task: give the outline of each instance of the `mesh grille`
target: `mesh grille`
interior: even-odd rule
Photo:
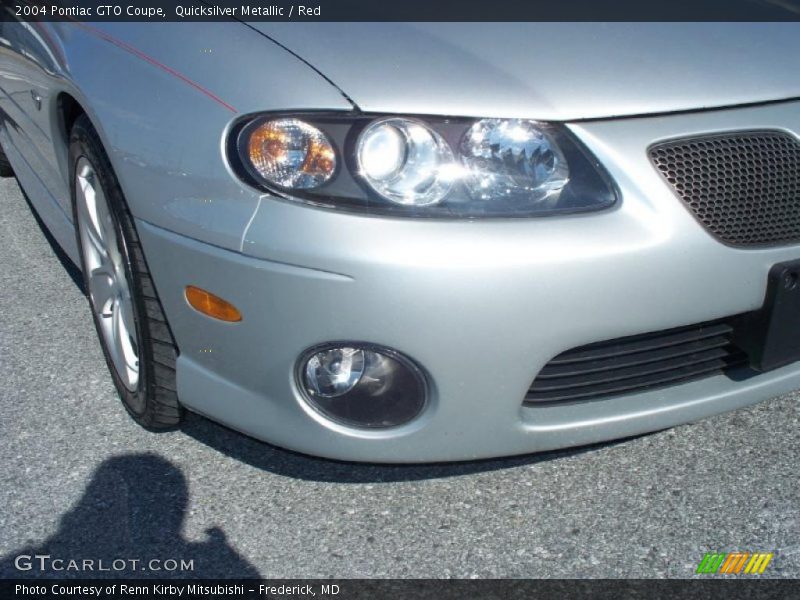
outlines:
[[[720,240],[731,245],[748,246],[795,242],[800,241],[800,143],[792,136],[779,132],[740,132],[729,134],[708,136],[672,141],[652,146],[649,152],[651,160],[687,206],[710,233]]]

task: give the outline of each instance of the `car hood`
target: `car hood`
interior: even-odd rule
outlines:
[[[551,120],[568,120],[676,111],[735,105],[800,97],[800,23],[610,23],[501,23],[318,23],[310,24],[255,22],[250,25],[314,66],[364,111],[474,116],[523,117]]]

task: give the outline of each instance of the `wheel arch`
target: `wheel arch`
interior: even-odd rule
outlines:
[[[70,168],[68,156],[70,133],[75,122],[81,115],[85,115],[101,136],[97,125],[79,100],[69,92],[61,91],[55,95],[55,115],[53,127],[53,144],[60,171],[66,185],[70,187]]]

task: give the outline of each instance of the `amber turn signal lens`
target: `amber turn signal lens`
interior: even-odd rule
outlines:
[[[193,286],[187,286],[185,290],[185,296],[187,301],[194,309],[203,314],[213,318],[229,322],[237,322],[242,320],[242,316],[238,309],[228,302],[221,298],[203,289]]]

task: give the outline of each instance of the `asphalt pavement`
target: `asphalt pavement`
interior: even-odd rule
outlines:
[[[776,553],[763,577],[800,577],[800,396],[797,392],[753,407],[651,435],[591,447],[507,459],[446,465],[410,466],[357,465],[307,457],[256,441],[193,414],[181,429],[162,433],[146,432],[129,419],[115,394],[75,272],[47,240],[13,178],[0,181],[0,576],[103,576],[124,563],[123,575],[157,576],[364,577],[691,577],[705,552],[759,551]],[[17,557],[37,554],[66,561],[42,566]],[[93,560],[93,571],[70,570],[69,560]]]

